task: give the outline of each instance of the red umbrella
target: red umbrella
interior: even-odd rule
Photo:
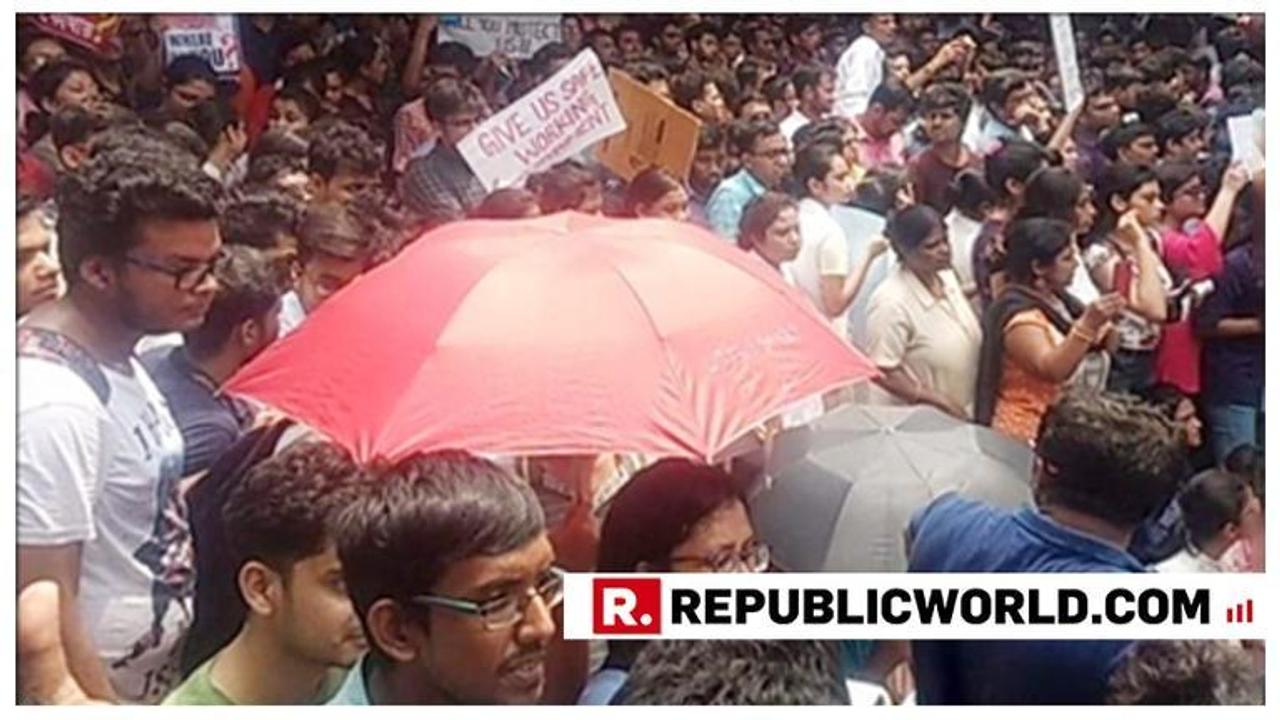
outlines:
[[[232,378],[228,390],[260,400],[309,425],[350,449],[359,458],[399,458],[413,451],[452,448],[511,455],[588,454],[623,452],[711,459],[741,436],[799,399],[876,375],[873,365],[836,336],[807,300],[760,260],[696,226],[657,220],[615,220],[568,213],[522,221],[465,221],[427,233],[391,261],[361,277],[321,306],[297,331],[269,348]]]

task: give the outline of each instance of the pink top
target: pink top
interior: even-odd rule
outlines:
[[[901,131],[895,133],[887,138],[875,139],[871,137],[862,129],[859,119],[855,117],[852,121],[858,125],[860,138],[857,143],[858,149],[858,163],[860,167],[869,170],[891,165],[903,166],[906,162],[906,148],[905,139]]]
[[[426,113],[423,100],[419,99],[405,104],[396,112],[393,123],[394,129],[393,170],[397,173],[402,173],[417,150],[424,144],[435,139],[438,133]]]
[[[1164,260],[1169,270],[1192,281],[1198,281],[1218,274],[1222,270],[1223,260],[1221,240],[1210,226],[1201,222],[1191,233],[1180,230],[1168,230],[1162,237],[1162,251]],[[1194,395],[1199,394],[1201,375],[1200,369],[1201,345],[1188,318],[1164,326],[1156,360],[1156,372],[1158,381],[1172,384],[1185,394]]]

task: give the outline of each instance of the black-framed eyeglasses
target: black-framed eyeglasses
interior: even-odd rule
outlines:
[[[134,256],[127,254],[123,256],[123,260],[128,263],[151,271],[166,275],[173,278],[175,289],[181,291],[192,291],[199,287],[214,271],[219,262],[225,257],[225,252],[220,250],[217,255],[205,262],[194,265],[186,265],[182,267],[174,267],[151,260]]]
[[[434,595],[418,595],[408,599],[415,604],[446,609],[479,617],[486,630],[493,631],[507,629],[521,622],[526,616],[529,604],[535,596],[541,599],[549,611],[558,606],[563,601],[564,571],[552,566],[541,576],[533,587],[481,602],[465,599]]]
[[[762,572],[768,568],[771,556],[769,548],[766,544],[753,540],[740,550],[731,548],[724,549],[708,556],[673,556],[668,561],[672,563],[680,562],[697,563],[716,573],[739,572]]]

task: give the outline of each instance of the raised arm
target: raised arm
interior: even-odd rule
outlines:
[[[1070,378],[1091,348],[1102,339],[1102,331],[1107,323],[1116,315],[1125,304],[1123,298],[1114,294],[1109,294],[1091,303],[1085,313],[1072,327],[1066,338],[1061,343],[1053,344],[1042,328],[1028,324],[1019,324],[1005,333],[1005,351],[1018,362],[1041,377],[1056,383],[1064,382]]]
[[[421,86],[430,36],[437,26],[438,21],[435,15],[425,14],[419,16],[402,79],[402,91],[407,99],[417,97]]]
[[[1204,223],[1215,232],[1220,242],[1224,242],[1229,225],[1234,205],[1240,193],[1249,181],[1249,176],[1243,165],[1237,163],[1228,168],[1223,178],[1221,187],[1205,217]]]

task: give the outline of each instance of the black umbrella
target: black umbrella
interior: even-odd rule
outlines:
[[[811,425],[787,431],[777,437],[768,462],[769,485],[751,501],[757,532],[771,546],[776,563],[784,570],[812,572],[895,572],[905,570],[904,532],[912,514],[943,492],[952,491],[1008,508],[1031,502],[1030,481],[1033,455],[1029,447],[984,427],[960,421],[930,407],[851,405],[820,419]]]

